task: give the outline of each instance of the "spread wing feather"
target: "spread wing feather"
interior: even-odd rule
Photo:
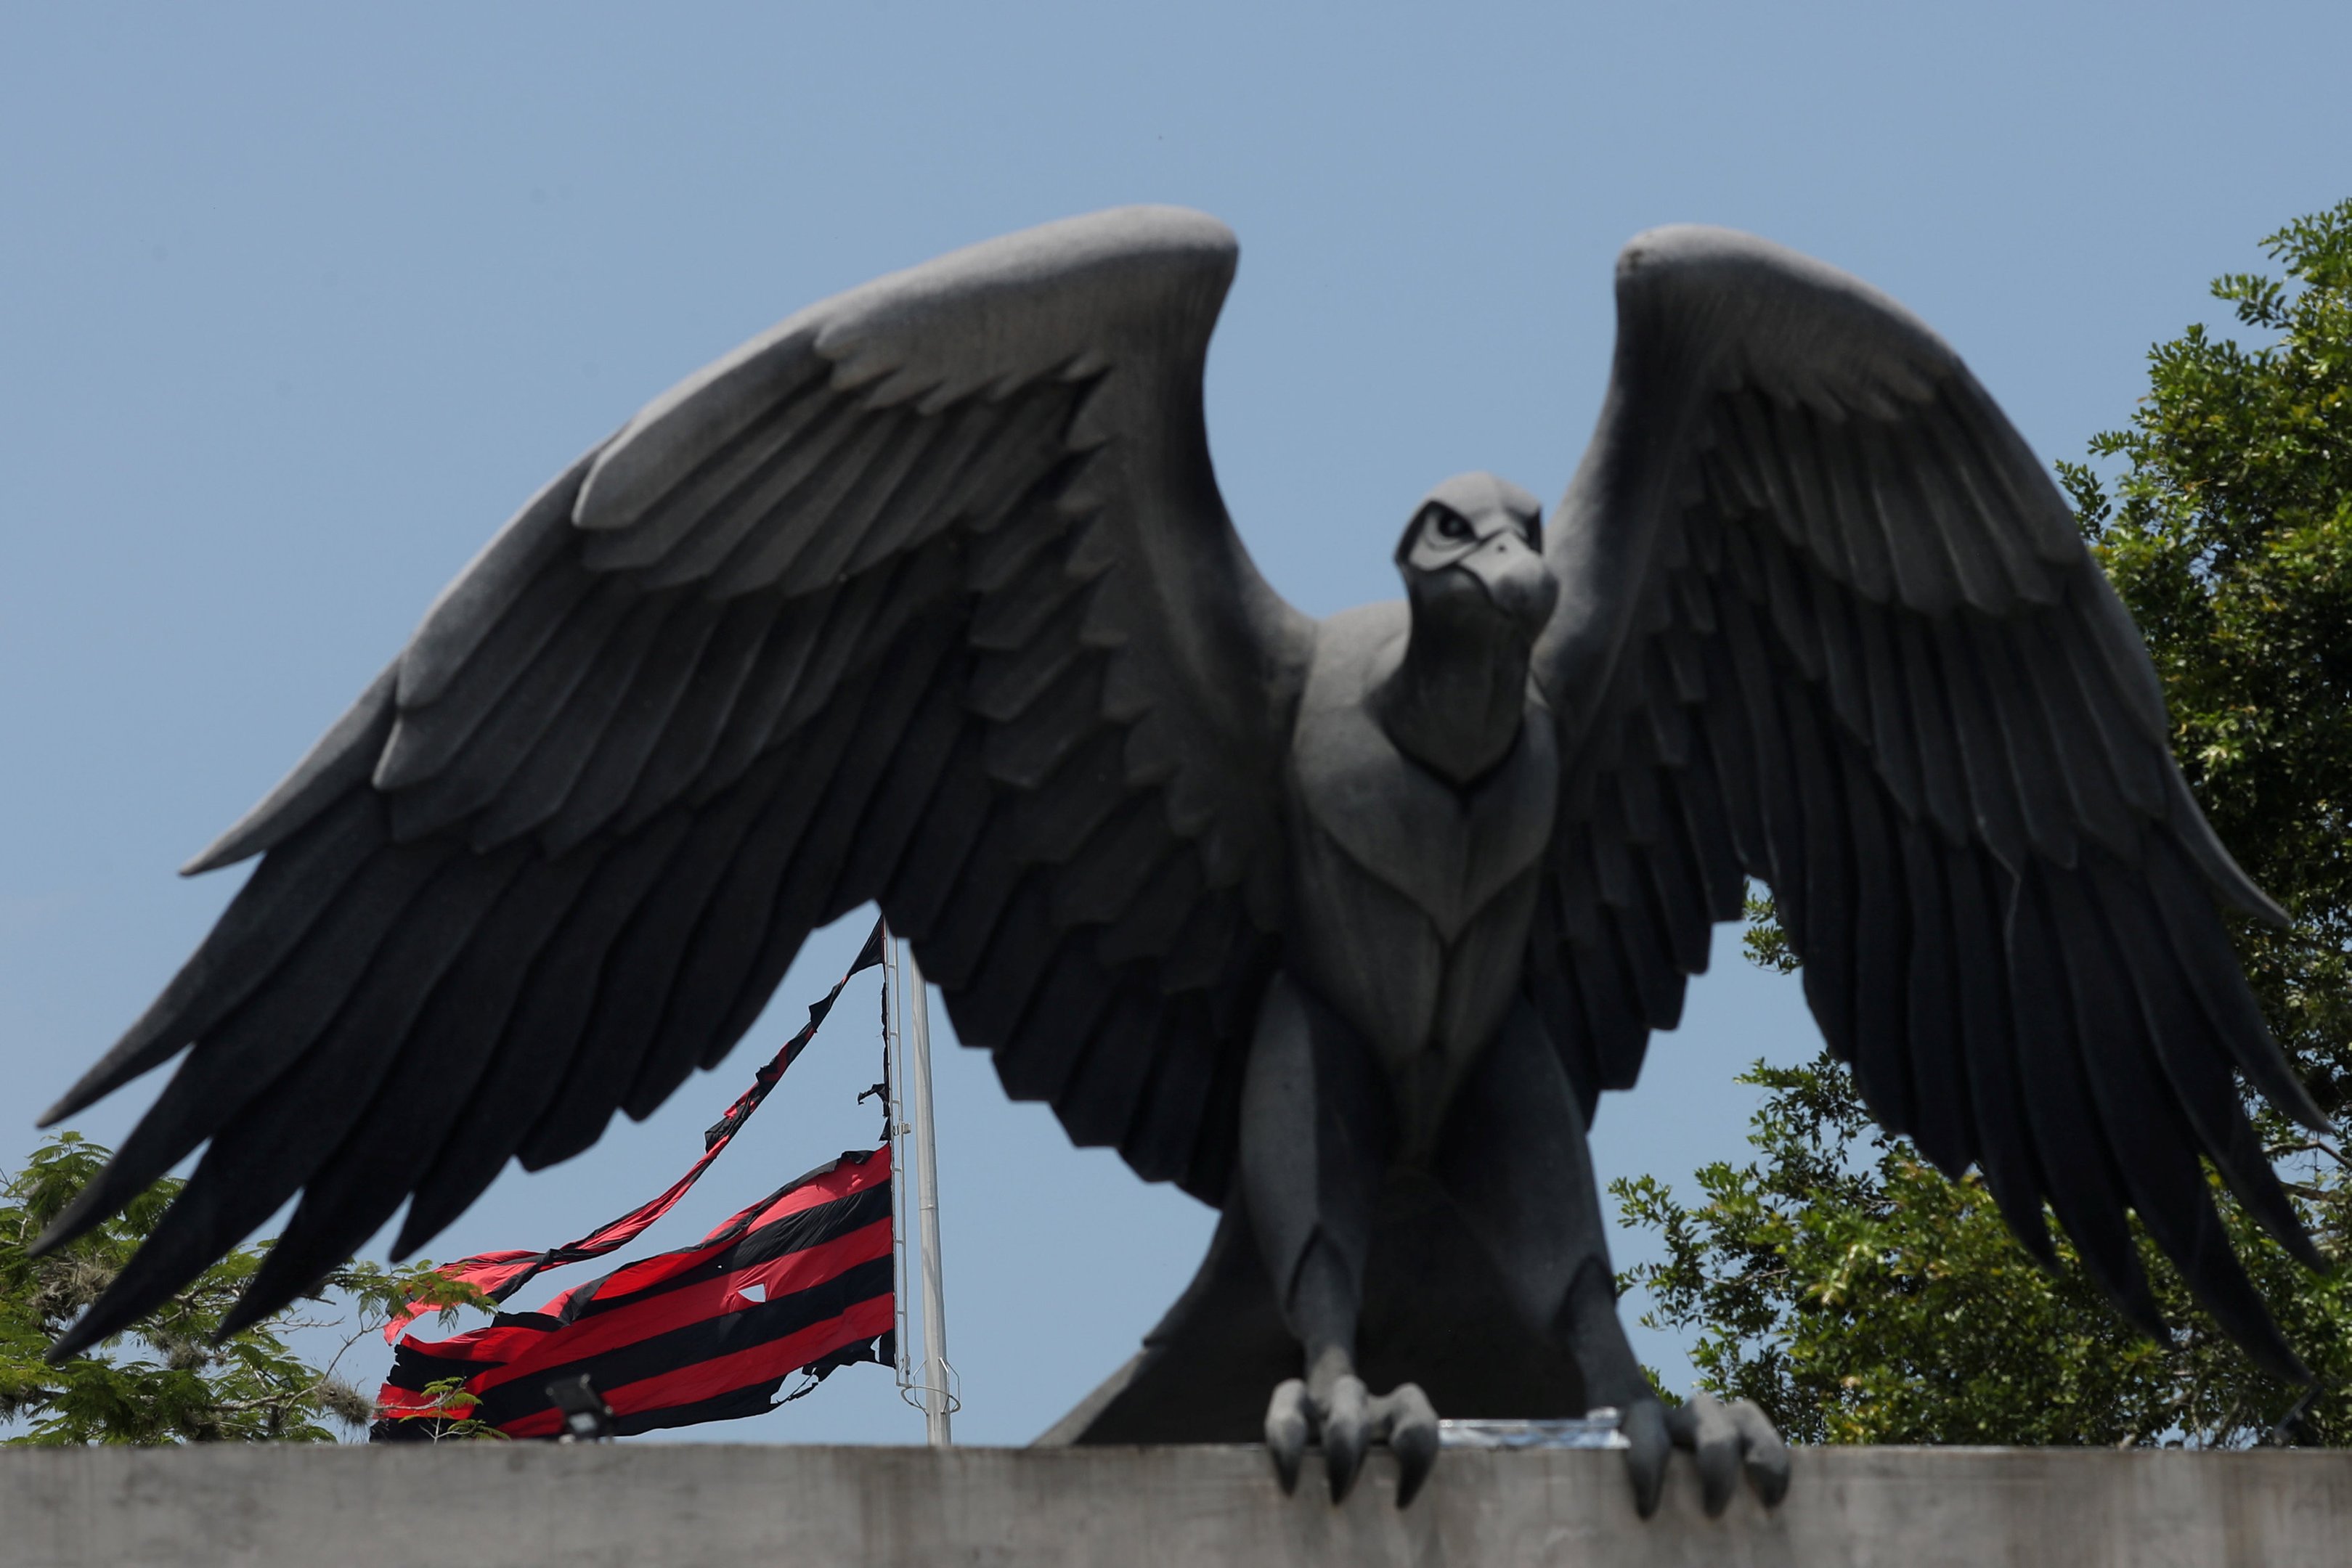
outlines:
[[[1200,214],[1139,208],[1046,226],[888,277],[803,312],[670,391],[536,496],[436,602],[405,650],[285,781],[189,869],[264,856],[210,936],[150,1009],[51,1114],[60,1117],[186,1051],[163,1096],[44,1244],[82,1232],[203,1144],[206,1153],[152,1241],[58,1348],[64,1354],[122,1328],[301,1192],[301,1203],[235,1317],[244,1322],[292,1299],[409,1201],[403,1252],[433,1236],[513,1157],[537,1168],[585,1149],[618,1108],[642,1117],[749,1028],[811,928],[877,898],[942,988],[964,1040],[993,1049],[1010,1092],[1052,1102],[1078,1142],[1117,1145],[1142,1175],[1223,1198],[1247,1004],[1269,970],[1281,880],[1278,744],[1310,632],[1250,566],[1218,498],[1201,416],[1202,366],[1235,256],[1230,234]]]
[[[1530,972],[1585,1103],[1634,1082],[1650,1031],[1676,1022],[1686,977],[1704,967],[1709,925],[1738,916],[1746,875],[1770,885],[1817,1020],[1877,1119],[1955,1176],[1974,1163],[2016,1234],[2046,1260],[2045,1203],[2107,1291],[2138,1322],[2163,1333],[2125,1216],[2132,1210],[2225,1328],[2277,1373],[2302,1371],[2227,1246],[2199,1160],[2201,1154],[2283,1243],[2316,1263],[2246,1118],[2232,1068],[2289,1114],[2321,1123],[2265,1027],[2229,949],[2220,909],[2284,920],[2211,834],[2170,757],[2162,694],[2139,639],[2031,452],[1951,350],[1897,305],[1832,269],[1748,236],[1682,227],[1639,237],[1619,262],[1619,346],[1600,428],[1547,543],[1564,593],[1538,659],[1571,760]]]

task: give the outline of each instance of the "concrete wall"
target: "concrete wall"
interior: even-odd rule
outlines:
[[[2352,1453],[2269,1451],[2240,1454],[1971,1449],[1837,1449],[1801,1451],[1789,1500],[1769,1516],[1744,1493],[1722,1521],[1704,1519],[1687,1461],[1679,1458],[1659,1518],[1635,1518],[1617,1454],[1446,1452],[1425,1495],[1409,1511],[1393,1509],[1393,1468],[1383,1454],[1344,1509],[1321,1498],[1313,1460],[1297,1499],[1281,1497],[1257,1448],[930,1450],[765,1446],[512,1444],[382,1449],[227,1446],[203,1449],[0,1450],[0,1563],[28,1568],[193,1568],[218,1564],[347,1568],[436,1563],[794,1568],[797,1564],[1327,1564],[1370,1568],[1391,1564],[1848,1565],[2063,1564],[2065,1568],[2344,1568],[2352,1563]]]

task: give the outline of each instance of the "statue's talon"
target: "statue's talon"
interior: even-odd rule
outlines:
[[[1742,1398],[1727,1407],[1743,1442],[1744,1468],[1751,1486],[1767,1507],[1776,1506],[1785,1498],[1790,1482],[1790,1457],[1787,1445],[1755,1402]]]
[[[1656,1398],[1641,1398],[1629,1402],[1622,1413],[1619,1429],[1627,1443],[1627,1463],[1638,1515],[1646,1520],[1654,1514],[1661,1499],[1667,1460],[1675,1446],[1664,1406]]]
[[[1417,1385],[1403,1384],[1386,1396],[1372,1396],[1360,1379],[1351,1375],[1336,1379],[1328,1395],[1318,1400],[1300,1379],[1289,1379],[1275,1388],[1265,1420],[1267,1449],[1285,1493],[1294,1493],[1306,1448],[1311,1441],[1320,1441],[1333,1502],[1344,1501],[1360,1474],[1365,1456],[1372,1444],[1386,1441],[1399,1460],[1398,1507],[1405,1507],[1417,1495],[1435,1463],[1439,1448],[1439,1427],[1435,1408]]]
[[[1369,1391],[1361,1379],[1351,1375],[1340,1377],[1333,1385],[1324,1414],[1321,1437],[1331,1498],[1334,1503],[1343,1502],[1360,1473],[1365,1452],[1376,1435],[1372,1428],[1372,1404]]]
[[[1294,1494],[1303,1457],[1314,1423],[1305,1382],[1295,1377],[1277,1385],[1270,1400],[1265,1424],[1266,1447],[1285,1494]]]
[[[1675,1446],[1692,1450],[1701,1480],[1703,1506],[1710,1517],[1719,1516],[1727,1505],[1743,1470],[1766,1506],[1776,1505],[1785,1496],[1790,1477],[1788,1448],[1758,1406],[1744,1398],[1727,1406],[1706,1393],[1695,1391],[1685,1403],[1664,1415],[1664,1426]]]
[[[1378,1401],[1381,1422],[1400,1467],[1396,1503],[1401,1510],[1412,1502],[1433,1468],[1438,1453],[1440,1438],[1437,1413],[1423,1390],[1416,1384],[1405,1383]]]

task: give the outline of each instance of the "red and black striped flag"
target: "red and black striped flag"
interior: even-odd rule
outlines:
[[[892,1173],[887,1145],[869,1154],[846,1154],[738,1213],[693,1247],[635,1262],[558,1297],[539,1312],[500,1313],[489,1325],[444,1340],[404,1339],[382,1391],[372,1440],[427,1439],[461,1414],[517,1437],[553,1437],[565,1428],[549,1385],[584,1376],[612,1412],[615,1435],[756,1415],[772,1407],[782,1379],[803,1369],[818,1375],[859,1360],[893,1361]]]

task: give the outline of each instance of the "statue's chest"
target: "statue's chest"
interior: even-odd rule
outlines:
[[[1338,671],[1320,682],[1311,677],[1294,737],[1290,768],[1295,809],[1356,870],[1401,895],[1431,924],[1441,945],[1451,946],[1485,907],[1535,863],[1549,843],[1557,802],[1557,758],[1549,715],[1532,704],[1512,751],[1497,768],[1469,789],[1454,788],[1400,752],[1368,711],[1361,676]]]

